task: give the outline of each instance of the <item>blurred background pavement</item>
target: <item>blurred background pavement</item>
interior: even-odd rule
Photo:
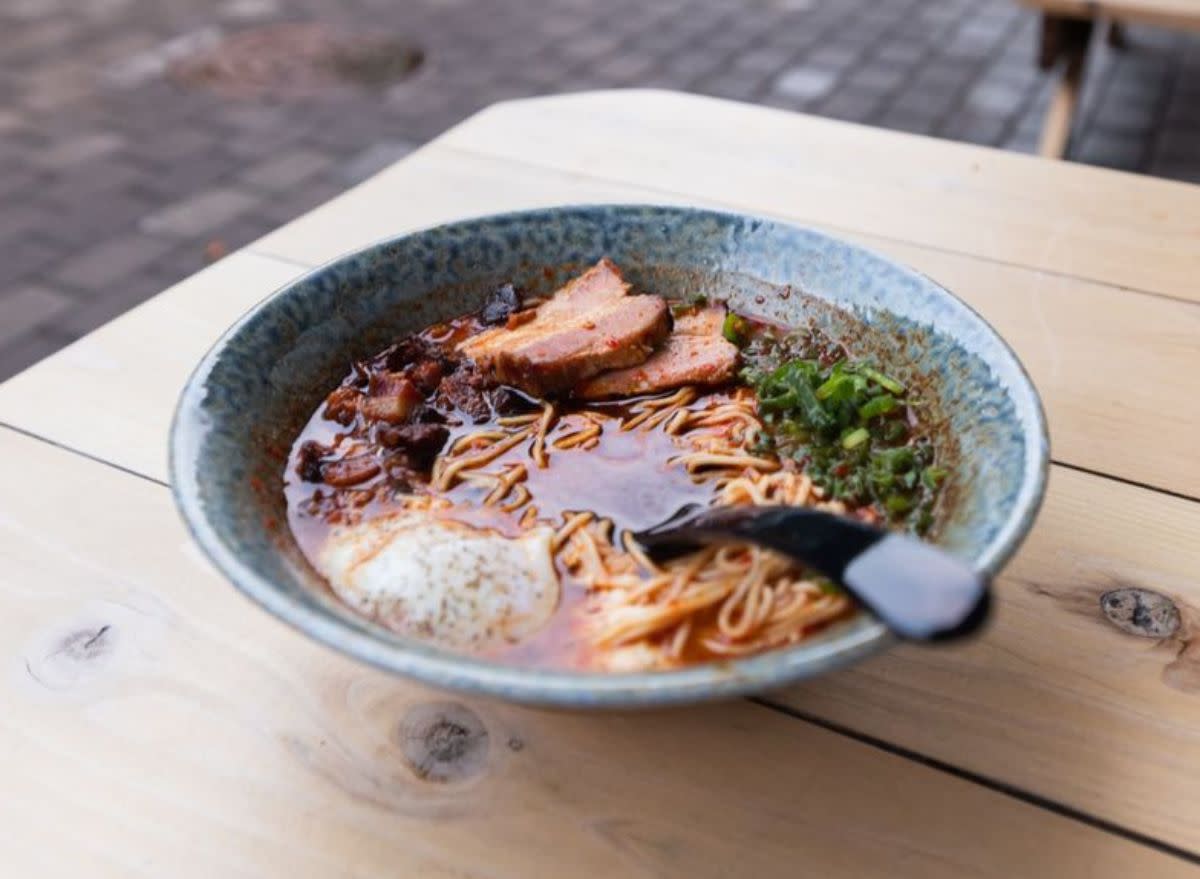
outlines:
[[[502,99],[597,88],[640,86],[685,90],[1029,153],[1034,150],[1052,84],[1035,66],[1038,17],[1006,0],[309,0],[5,0],[0,7],[0,380],[166,287],[379,170],[466,116]],[[1111,49],[1098,31],[1089,64],[1070,159],[1200,183],[1200,38],[1133,26],[1126,50]]]

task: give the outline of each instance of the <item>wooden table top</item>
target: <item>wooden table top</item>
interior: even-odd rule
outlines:
[[[1155,25],[1164,27],[1193,30],[1200,29],[1200,0],[1018,0],[1024,5],[1054,15],[1084,19],[1109,18],[1126,23]]]
[[[1190,644],[1200,617],[1200,410],[1192,395],[1200,362],[1200,188],[677,93],[600,92],[501,104],[477,115],[366,183],[218,263],[0,386],[0,459],[7,463],[0,508],[0,637],[7,659],[0,724],[0,843],[8,873],[23,876],[463,876],[1200,877],[1200,648]],[[464,216],[551,204],[624,201],[718,205],[825,228],[914,266],[955,291],[999,329],[1029,368],[1048,408],[1055,460],[1045,506],[1030,538],[999,580],[995,624],[978,642],[939,650],[904,646],[859,666],[756,700],[656,713],[584,715],[533,710],[430,691],[350,661],[288,629],[235,593],[190,545],[165,487],[167,427],[176,396],[200,355],[246,307],[310,267],[384,236]],[[1126,633],[1104,618],[1098,597],[1115,588],[1152,589],[1178,607],[1181,628],[1167,640]],[[415,718],[446,716],[474,728],[464,760],[403,735]]]

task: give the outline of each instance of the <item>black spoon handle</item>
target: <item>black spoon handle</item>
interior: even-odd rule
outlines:
[[[966,635],[978,629],[987,617],[990,601],[988,578],[961,561],[925,542],[808,507],[735,507],[685,511],[665,523],[634,535],[652,556],[663,557],[698,544],[720,541],[749,541],[790,556],[830,578],[869,609],[896,634],[912,640],[939,640]]]

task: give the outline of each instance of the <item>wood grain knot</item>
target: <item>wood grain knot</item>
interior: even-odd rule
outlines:
[[[1179,610],[1172,600],[1160,593],[1138,588],[1123,588],[1103,593],[1100,597],[1101,610],[1110,623],[1126,633],[1142,637],[1158,639],[1170,638],[1178,632],[1181,622]]]
[[[489,734],[480,717],[465,705],[453,702],[430,702],[413,706],[399,724],[399,743],[406,763],[420,780],[443,784],[465,781],[481,774],[486,768],[489,746]]]
[[[72,633],[64,638],[54,653],[71,661],[82,663],[94,662],[110,653],[115,642],[115,634],[110,624],[105,624],[95,628],[85,628]]]
[[[93,677],[109,665],[117,650],[119,642],[117,630],[113,625],[105,623],[71,628],[66,634],[52,635],[41,645],[30,650],[26,655],[25,666],[30,678],[38,684],[49,689],[60,691],[71,689]]]

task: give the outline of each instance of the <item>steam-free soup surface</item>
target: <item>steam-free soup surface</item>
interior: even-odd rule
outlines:
[[[316,411],[293,446],[285,478],[289,524],[304,554],[351,609],[400,634],[507,662],[610,671],[668,668],[785,647],[856,611],[845,595],[784,559],[750,545],[709,548],[659,566],[648,560],[630,534],[662,521],[687,504],[804,504],[924,532],[936,520],[941,471],[912,398],[889,373],[807,328],[785,328],[729,311],[722,303],[671,301],[632,288],[606,259],[546,301],[530,301],[509,284],[493,292],[480,312],[427,328],[352,368]]]

